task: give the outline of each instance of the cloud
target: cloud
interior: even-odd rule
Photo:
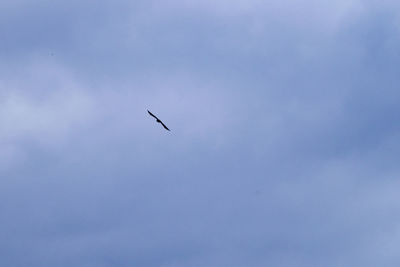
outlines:
[[[85,92],[85,88],[71,77],[66,71],[53,64],[46,63],[42,64],[38,63],[32,63],[32,64],[11,75],[19,78],[15,79],[8,77],[4,77],[1,87],[1,96],[0,121],[2,126],[0,131],[1,145],[3,153],[2,158],[6,161],[1,163],[4,167],[9,164],[7,159],[13,159],[18,155],[22,155],[26,152],[24,147],[31,143],[50,148],[60,148],[66,145],[71,141],[71,137],[79,133],[83,128],[88,127],[87,123],[94,120],[95,103],[93,98]]]
[[[0,140],[0,210],[3,215],[0,246],[2,253],[1,265],[11,266],[35,263],[44,266],[267,266],[397,266],[398,222],[396,204],[398,142],[398,74],[398,34],[397,4],[392,1],[294,1],[290,2],[256,1],[171,1],[161,2],[154,1],[80,2],[1,2],[0,31],[9,38],[0,44]],[[158,115],[173,131],[165,132],[146,112],[146,108]]]

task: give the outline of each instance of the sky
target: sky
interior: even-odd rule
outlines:
[[[315,266],[338,267],[400,266],[400,226],[400,166],[399,72],[400,56],[400,4],[393,0],[282,0],[172,0],[98,1],[2,0],[0,6],[0,266],[27,267],[79,266],[92,267],[125,266],[162,267],[240,267],[245,266],[306,267]],[[147,114],[147,109],[157,115],[172,131],[168,133]]]

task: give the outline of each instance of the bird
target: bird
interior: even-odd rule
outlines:
[[[158,117],[153,114],[148,110],[147,111],[151,116],[155,118],[157,122],[162,124],[162,125],[166,130],[170,131],[170,130]]]

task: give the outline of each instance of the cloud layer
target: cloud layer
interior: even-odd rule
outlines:
[[[115,1],[111,3],[100,1],[40,1],[21,0],[0,2],[0,131],[0,266],[256,266],[398,266],[399,226],[398,189],[399,124],[398,89],[399,5],[394,1],[231,1]],[[165,132],[146,112],[146,108],[158,115],[173,131]]]

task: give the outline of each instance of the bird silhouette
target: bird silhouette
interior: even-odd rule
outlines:
[[[158,117],[153,114],[148,110],[147,111],[151,116],[155,118],[157,122],[162,124],[162,125],[166,130],[170,131],[170,130]]]

